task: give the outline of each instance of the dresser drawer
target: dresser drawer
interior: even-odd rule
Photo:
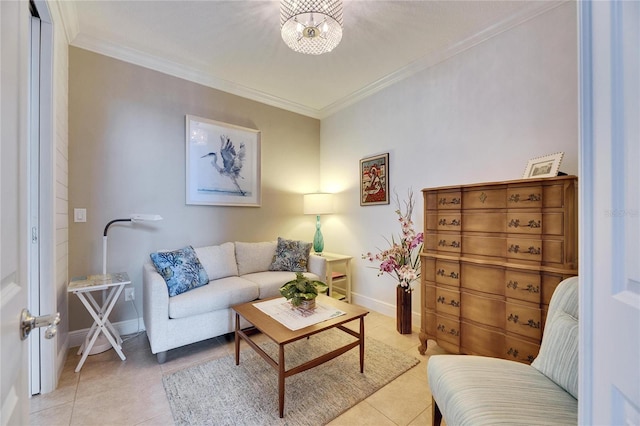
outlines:
[[[437,193],[438,192],[434,191],[423,190],[425,209],[426,211],[431,210],[435,210],[438,208],[437,201],[438,200]]]
[[[511,259],[515,259],[541,262],[543,257],[542,254],[542,241],[538,239],[512,238],[507,238],[507,258]]]
[[[461,251],[461,238],[459,234],[437,234],[437,238],[436,249],[439,252],[454,253],[459,254]]]
[[[438,218],[437,211],[427,211],[425,214],[425,226],[426,226],[425,230],[435,231],[437,230],[437,226]]]
[[[505,257],[506,251],[505,242],[505,238],[497,236],[474,236],[464,235],[462,239],[462,253],[464,254],[478,256]]]
[[[435,312],[423,312],[423,330],[427,335],[427,337],[433,339],[437,339],[437,318]]]
[[[542,273],[542,304],[547,305],[549,304],[554,291],[561,281],[570,276],[565,276],[557,274]]]
[[[460,291],[449,290],[441,288],[436,288],[436,312],[448,314],[455,317],[460,317]]]
[[[555,185],[549,185],[544,187],[543,207],[548,208],[560,208],[565,207],[565,191],[564,184],[557,184]],[[570,185],[573,186],[573,184]]]
[[[461,213],[442,213],[437,215],[437,219],[436,228],[438,230],[451,231],[455,231],[459,232],[462,228]]]
[[[543,192],[541,186],[528,186],[526,187],[521,186],[517,187],[511,187],[507,189],[507,208],[519,208],[542,207]]]
[[[502,212],[469,211],[463,211],[462,216],[462,230],[465,232],[470,232],[501,233],[506,231],[506,213]]]
[[[504,268],[497,266],[480,265],[473,263],[461,262],[461,285],[463,288],[497,295],[504,295]]]
[[[504,328],[505,308],[505,304],[504,300],[480,296],[478,295],[462,292],[461,295],[461,318],[468,319],[483,324],[499,328]]]
[[[505,272],[505,295],[507,298],[511,298],[536,303],[541,303],[541,277],[539,273],[535,272],[531,272],[519,271],[507,269]]]
[[[424,301],[424,308],[431,310],[436,310],[436,287],[430,283],[425,285],[424,284],[425,294],[423,299]]]
[[[435,280],[437,283],[455,286],[456,287],[460,287],[460,266],[459,262],[455,262],[442,260],[436,260],[436,265]]]
[[[460,321],[456,320],[440,315],[436,315],[436,334],[438,341],[443,340],[451,343],[459,347],[460,341]]]
[[[543,220],[542,222],[543,215],[539,212],[513,212],[511,211],[507,213],[506,225],[508,234],[509,233],[540,235],[543,229]]]
[[[556,213],[547,213],[543,214],[542,227],[542,233],[546,235],[550,235],[559,236],[564,235],[564,214],[560,212]]]
[[[547,239],[542,242],[542,251],[543,255],[542,258],[543,262],[548,263],[553,263],[562,264],[565,262],[564,251],[564,240],[553,240]]]
[[[505,344],[505,337],[503,333],[493,330],[485,328],[463,321],[461,325],[462,336],[461,337],[461,350],[465,353],[493,357],[502,357]]]
[[[539,353],[540,345],[508,335],[505,338],[505,342],[504,351],[501,357],[507,359],[524,363],[531,364],[538,354]]]
[[[437,208],[440,210],[448,210],[455,209],[459,210],[461,207],[461,191],[439,191],[437,195]]]
[[[465,191],[462,196],[463,202],[463,207],[465,210],[470,209],[482,209],[505,208],[506,204],[505,200],[506,196],[506,189],[481,189],[475,190]]]
[[[514,303],[506,302],[505,327],[506,331],[539,340],[542,335],[542,326],[541,311],[542,310]]]
[[[422,255],[421,258],[421,278],[426,281],[435,282],[435,262],[436,262],[435,258]]]

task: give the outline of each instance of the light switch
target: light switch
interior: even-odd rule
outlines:
[[[75,208],[74,211],[74,222],[86,222],[86,209],[82,208]]]

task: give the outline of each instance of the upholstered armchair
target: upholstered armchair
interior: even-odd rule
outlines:
[[[499,424],[522,425],[559,425],[577,424],[578,370],[578,277],[572,277],[560,283],[552,296],[539,354],[532,364],[528,365],[508,360],[468,355],[433,355],[428,362],[428,379],[432,394],[432,425],[440,425],[442,418],[449,425],[495,425]]]

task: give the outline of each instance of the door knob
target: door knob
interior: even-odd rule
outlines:
[[[33,329],[41,327],[46,327],[45,334],[45,339],[51,339],[57,334],[57,326],[60,322],[61,318],[59,313],[34,317],[26,308],[22,310],[21,315],[20,332],[21,340],[25,340]]]

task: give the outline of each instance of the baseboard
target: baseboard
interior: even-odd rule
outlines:
[[[143,318],[139,318],[113,323],[112,324],[121,336],[135,333],[140,331],[144,331],[145,329]],[[89,327],[85,329],[77,330],[69,332],[68,344],[68,348],[79,347],[84,341],[89,331]]]

